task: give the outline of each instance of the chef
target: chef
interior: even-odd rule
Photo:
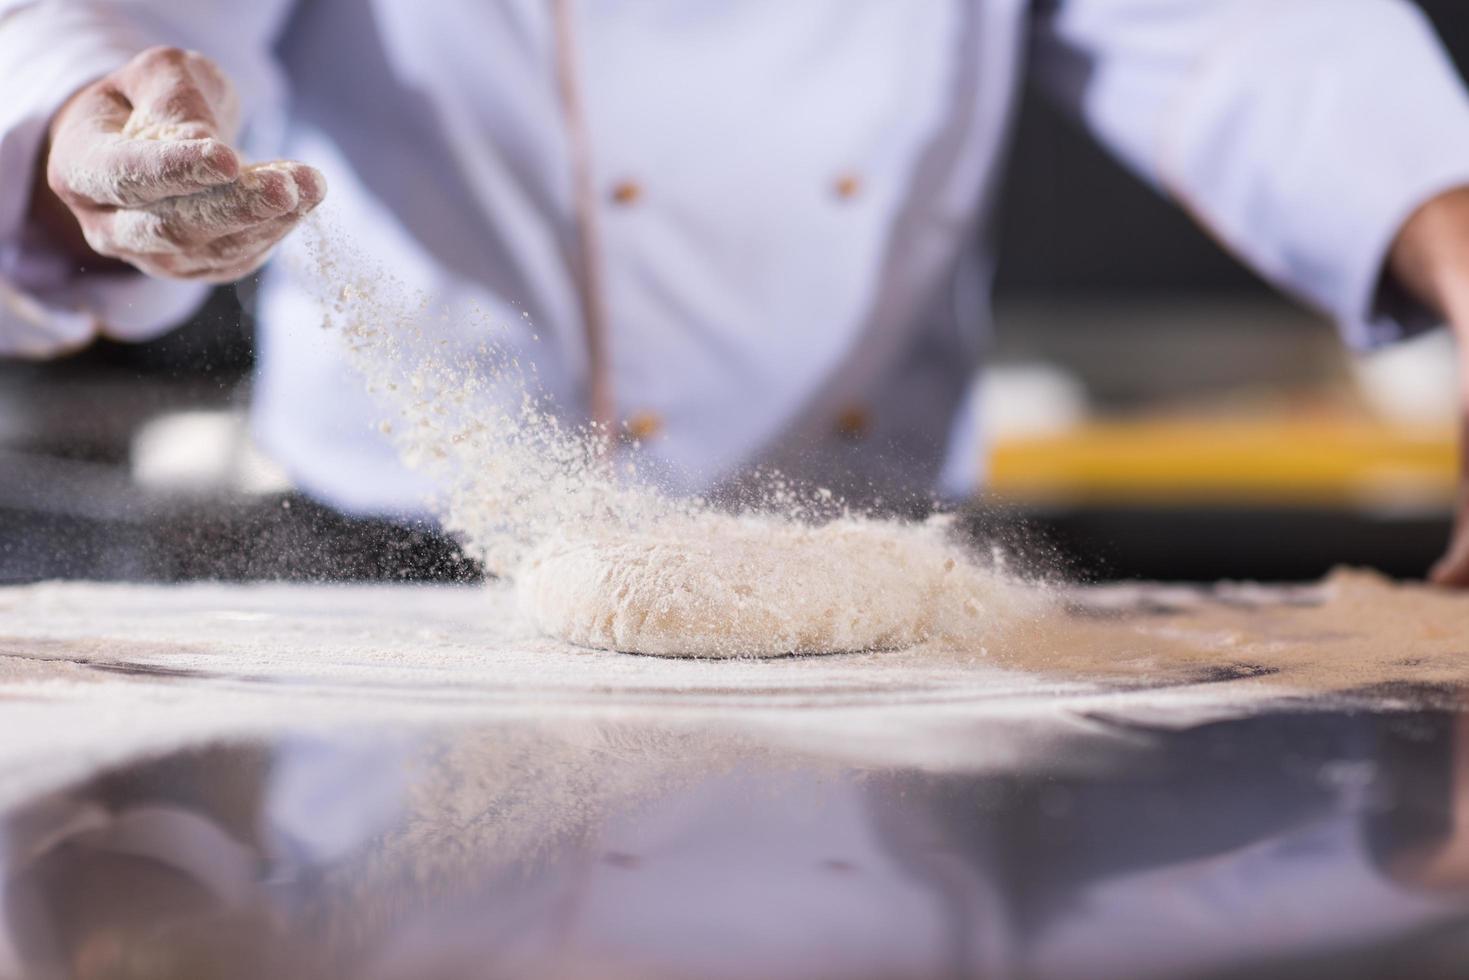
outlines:
[[[264,0],[0,1],[0,355],[55,357],[100,336],[145,340],[186,320],[213,284],[250,275],[331,188],[334,236],[371,255],[406,291],[434,298],[442,323],[470,323],[475,309],[506,326],[563,412],[625,433],[685,491],[708,489],[760,464],[845,487],[913,489],[957,499],[977,489],[983,436],[969,423],[983,353],[995,203],[1021,81],[1031,72],[1115,154],[1270,281],[1334,317],[1349,345],[1372,349],[1446,320],[1469,332],[1469,99],[1428,22],[1407,0],[666,0],[633,4],[588,0]],[[320,322],[319,289],[305,263],[278,262],[260,278],[253,431],[303,490],[351,514],[412,515],[429,490],[369,425],[379,413]],[[1439,582],[1469,586],[1469,492],[1464,493],[1456,542],[1434,573]]]

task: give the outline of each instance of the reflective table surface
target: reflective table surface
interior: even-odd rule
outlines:
[[[1131,726],[1083,767],[1061,758],[978,774],[846,765],[743,737],[607,722],[542,726],[523,723],[227,743],[176,751],[111,770],[14,808],[5,819],[4,948],[8,970],[33,977],[825,977],[1465,976],[1469,964],[1469,718],[1448,707],[1404,708],[1397,690],[1389,708],[1330,710],[1288,705],[1180,730]]]

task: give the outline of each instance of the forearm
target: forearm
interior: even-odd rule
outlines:
[[[1444,317],[1457,338],[1460,413],[1462,421],[1461,474],[1455,533],[1446,557],[1433,569],[1432,577],[1442,585],[1469,586],[1469,185],[1437,196],[1419,210],[1407,221],[1392,247],[1389,272],[1397,286]]]
[[[35,192],[44,185],[44,164],[48,125],[71,94],[125,62],[143,43],[119,9],[131,4],[8,3],[0,17],[0,71],[5,79],[5,97],[0,103],[0,185],[0,337],[0,357],[48,358],[80,347],[96,334],[99,321],[144,335],[149,311],[160,310],[171,318],[180,304],[168,297],[132,288],[135,277],[80,277],[70,248],[57,247],[65,240],[65,225],[50,208],[56,203]],[[112,282],[118,283],[115,310]]]
[[[1418,209],[1405,223],[1396,240],[1391,258],[1391,272],[1402,286],[1416,297],[1448,316],[1452,305],[1461,302],[1461,294],[1467,292],[1461,280],[1463,264],[1469,253],[1469,186],[1442,193]]]
[[[1404,226],[1393,249],[1390,272],[1405,291],[1443,316],[1457,337],[1461,379],[1461,407],[1469,415],[1469,185],[1438,196],[1417,211]]]

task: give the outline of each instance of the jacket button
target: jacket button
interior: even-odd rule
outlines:
[[[629,438],[635,441],[645,441],[658,435],[663,430],[663,419],[657,414],[650,411],[640,411],[631,415],[624,423],[625,430]]]
[[[833,182],[832,189],[837,198],[843,200],[852,200],[859,196],[862,190],[862,179],[858,174],[849,172],[839,175]]]
[[[859,406],[851,406],[840,412],[835,421],[835,431],[838,436],[849,441],[859,441],[866,438],[871,433],[872,421],[870,413],[865,409]]]
[[[610,196],[612,201],[618,205],[629,206],[638,202],[643,194],[643,188],[635,181],[628,179],[617,182],[612,188]]]

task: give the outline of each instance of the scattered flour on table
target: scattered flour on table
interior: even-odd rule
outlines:
[[[638,467],[638,458],[605,432],[565,420],[539,391],[533,363],[516,355],[505,326],[490,321],[450,324],[435,319],[426,300],[412,302],[406,290],[317,224],[311,246],[314,281],[329,285],[327,326],[342,336],[352,362],[392,416],[382,426],[408,464],[431,475],[443,494],[435,503],[445,525],[492,574],[515,583],[518,611],[545,634],[584,646],[656,655],[730,657],[895,649],[935,640],[978,651],[1012,625],[1033,616],[1047,603],[1045,589],[1019,581],[997,555],[977,555],[958,543],[944,517],[917,524],[853,516],[822,491],[804,495],[771,478],[759,506],[740,513],[664,493]]]

